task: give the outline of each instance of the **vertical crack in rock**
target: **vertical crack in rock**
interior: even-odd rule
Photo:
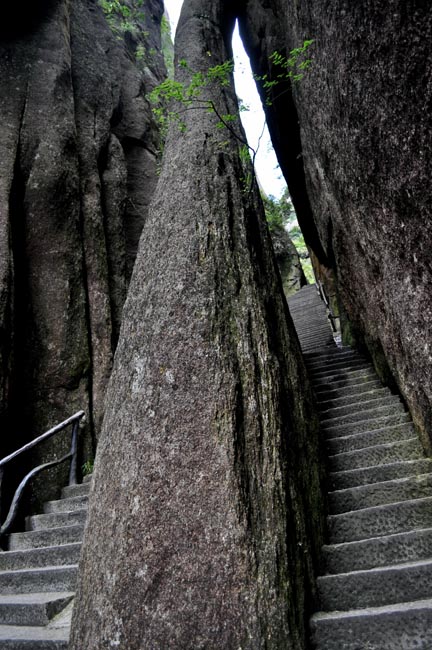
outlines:
[[[101,180],[98,166],[100,153],[107,147],[110,134],[110,119],[113,111],[110,73],[108,62],[102,54],[102,48],[94,39],[94,33],[98,31],[97,21],[104,21],[103,16],[90,12],[85,4],[80,0],[72,5],[71,23],[72,73],[74,96],[75,119],[79,160],[82,231],[88,307],[91,357],[91,367],[92,415],[95,428],[99,431],[103,412],[103,401],[112,365],[110,292],[109,291],[107,251],[101,202]]]
[[[283,296],[257,185],[245,191],[239,139],[217,128],[217,117],[206,110],[195,108],[184,112],[185,132],[172,126],[166,142],[162,172],[146,223],[124,310],[120,337],[107,396],[107,409],[97,455],[94,483],[80,569],[80,578],[70,646],[74,650],[120,646],[131,650],[177,648],[299,649],[306,646],[305,621],[316,597],[313,574],[323,535],[322,476],[316,418],[298,343]],[[176,37],[176,61],[186,59],[191,70],[203,72],[231,58],[230,43],[235,14],[231,3],[223,1],[186,0]],[[213,99],[222,114],[238,113],[233,84],[204,89],[202,98]],[[189,71],[178,65],[177,81],[188,82]]]
[[[280,69],[275,70],[270,56],[276,51],[283,56],[289,57],[290,49],[303,45],[303,41],[288,46],[284,17],[286,10],[283,0],[272,0],[269,4],[247,0],[241,6],[239,17],[240,33],[251,62],[252,69],[258,80],[257,85],[262,101],[271,138],[283,174],[286,180],[300,226],[306,241],[321,262],[325,263],[327,259],[313,217],[304,166],[304,161],[298,112],[294,99],[291,81],[287,79],[280,81],[274,89],[267,91],[261,78],[266,75],[271,80],[275,74],[280,74]]]

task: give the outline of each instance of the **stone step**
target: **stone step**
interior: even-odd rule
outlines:
[[[349,423],[334,424],[324,423],[321,427],[326,437],[330,438],[349,435],[357,433],[366,432],[383,428],[393,425],[408,423],[412,421],[408,413],[404,412],[392,415],[385,415],[380,417],[357,421]]]
[[[327,314],[325,308],[318,306],[312,306],[307,309],[306,310],[303,305],[298,308],[290,306],[290,310],[291,316],[296,325],[299,332],[302,332],[302,327],[310,322],[307,318],[308,315],[316,322],[320,325],[327,322]]]
[[[310,347],[314,347],[324,345],[331,344],[333,339],[331,334],[325,333],[327,334],[322,334],[319,338],[315,337],[311,337],[299,336],[299,340],[303,348]]]
[[[323,317],[318,312],[314,318],[307,319],[295,317],[293,320],[298,333],[299,337],[303,336],[307,336],[319,338],[322,333],[331,334],[331,327],[329,321],[322,322]]]
[[[330,409],[337,409],[344,406],[354,406],[380,398],[385,398],[392,395],[388,388],[382,387],[358,393],[354,393],[344,396],[336,397],[332,399],[322,400],[318,400],[319,411],[324,412]]]
[[[323,551],[325,572],[329,574],[368,569],[395,564],[425,560],[432,557],[432,528],[428,528],[364,540],[324,546]]]
[[[61,526],[75,525],[78,524],[84,525],[86,519],[87,511],[85,508],[74,512],[60,513],[55,513],[36,515],[27,518],[26,524],[27,530],[39,530],[51,528],[57,528]]]
[[[432,578],[432,559],[421,561],[346,573],[319,577],[317,581],[320,600],[324,611],[355,609],[381,606],[424,599],[428,598],[430,594]]]
[[[312,293],[306,296],[301,293],[297,293],[289,299],[290,308],[302,308],[307,306],[309,310],[315,307],[318,307],[325,310],[325,305],[318,296],[316,296]]]
[[[305,361],[308,363],[320,360],[324,361],[329,359],[333,359],[337,357],[341,359],[358,353],[351,348],[346,346],[342,347],[335,347],[334,351],[330,352],[326,351],[318,351],[314,353],[310,353],[305,355]]]
[[[318,328],[326,327],[329,328],[330,324],[327,318],[326,312],[319,308],[315,309],[306,311],[302,310],[291,310],[291,316],[296,327],[297,332],[301,335],[306,327],[310,328],[310,325],[313,324]],[[311,315],[308,320],[307,315]]]
[[[374,537],[380,537],[410,531],[416,529],[423,529],[432,527],[432,497],[418,499],[371,507],[356,511],[335,515],[329,515],[328,520],[328,526],[329,540],[331,544],[338,544],[353,541],[357,541]]]
[[[293,321],[299,337],[307,334],[313,336],[314,334],[318,335],[321,331],[331,332],[331,326],[325,315],[320,310],[316,310],[314,313],[309,319],[300,313],[295,313],[293,316]]]
[[[293,321],[300,335],[306,330],[314,331],[314,327],[317,330],[327,329],[327,332],[331,326],[326,314],[322,312],[322,310],[318,309],[310,313],[308,318],[304,313],[300,312],[296,312],[292,314]]]
[[[315,374],[311,377],[313,385],[318,385],[330,383],[336,387],[340,384],[353,379],[363,378],[365,376],[371,376],[376,378],[376,374],[370,364],[364,364],[363,367],[350,369],[343,372],[339,372],[331,369],[328,371]]]
[[[422,458],[422,449],[418,438],[416,437],[392,443],[386,443],[362,449],[345,452],[335,455],[329,457],[329,465],[332,472],[336,472],[388,464],[400,461],[416,460]]]
[[[330,330],[327,332],[316,332],[312,335],[308,335],[305,333],[298,337],[302,345],[307,346],[325,345],[334,341]]]
[[[424,475],[392,480],[374,484],[330,492],[328,496],[330,511],[333,514],[339,514],[345,512],[349,512],[375,506],[392,503],[396,503],[405,500],[419,499],[425,497],[432,497],[432,474],[426,474]]]
[[[65,628],[53,628],[37,626],[0,626],[0,650],[67,650],[69,637],[69,629]]]
[[[350,365],[352,362],[356,362],[361,361],[365,362],[365,358],[354,352],[343,355],[335,355],[322,359],[305,360],[306,365],[309,371],[319,370],[323,370],[333,368],[343,368]]]
[[[362,401],[347,405],[343,405],[326,409],[320,408],[320,419],[323,424],[330,420],[334,421],[339,420],[341,423],[348,422],[358,419],[357,414],[368,413],[377,411],[380,415],[385,407],[390,415],[393,410],[404,411],[401,401],[398,397],[391,395],[386,396],[379,396],[372,398],[368,401]],[[367,416],[359,419],[368,419]]]
[[[298,333],[299,337],[306,336],[319,338],[323,334],[330,335],[332,336],[331,322],[318,312],[316,312],[315,323],[312,319],[294,318],[294,323]]]
[[[290,309],[292,305],[298,305],[319,306],[325,309],[325,305],[321,300],[318,295],[311,292],[308,294],[303,294],[303,288],[301,291],[295,294],[289,298]]]
[[[315,313],[320,312],[323,314],[323,318],[325,318],[327,313],[325,305],[321,302],[317,302],[312,296],[311,299],[307,299],[306,301],[300,300],[289,300],[289,306],[290,312],[296,316],[303,317],[308,313]]]
[[[313,647],[317,650],[429,650],[432,646],[432,600],[427,599],[410,603],[400,603],[388,606],[340,612],[324,613],[315,614],[311,620],[311,628],[313,639]]]
[[[333,455],[365,448],[381,444],[395,442],[415,437],[415,430],[411,423],[396,425],[370,431],[357,433],[346,436],[340,436],[332,438],[328,438],[326,444],[329,453]]]
[[[329,477],[330,483],[334,489],[341,489],[380,482],[410,476],[429,473],[432,472],[432,460],[424,458],[420,460],[405,461],[370,467],[330,473]]]
[[[308,293],[303,287],[301,290],[289,298],[289,305],[298,305],[296,304],[302,305],[306,304],[307,305],[318,305],[324,308],[324,304],[319,297],[317,292],[315,290],[315,293],[311,292]]]
[[[317,346],[321,346],[329,344],[330,346],[331,342],[331,336],[329,337],[325,336],[318,340],[307,339],[300,337],[299,336],[299,340],[302,350],[303,351],[304,351],[311,348],[313,349],[317,347]]]
[[[310,350],[322,349],[323,345],[320,343],[316,345],[305,345],[301,344],[300,346],[302,353],[312,351]],[[330,342],[328,344],[329,346],[332,345]]]
[[[372,390],[384,388],[376,377],[368,381],[357,384],[335,388],[331,386],[314,386],[313,389],[317,396],[317,399],[322,401],[343,398],[356,395],[361,395]]]
[[[8,545],[9,551],[16,551],[28,549],[36,549],[44,547],[57,546],[63,544],[68,544],[82,541],[84,528],[83,524],[79,525],[65,526],[45,530],[31,531],[19,533],[14,533],[9,536]]]
[[[294,323],[300,336],[304,335],[306,332],[312,335],[325,331],[327,333],[332,330],[330,324],[325,315],[324,315],[318,310],[313,314],[309,318],[299,314],[294,315],[293,320]]]
[[[326,310],[319,307],[306,310],[303,309],[295,310],[290,309],[291,315],[294,323],[295,323],[297,331],[300,335],[303,332],[305,327],[310,327],[312,323],[318,328],[326,327],[329,328],[330,324],[327,315]]]
[[[43,626],[48,624],[50,620],[66,607],[74,596],[74,592],[55,592],[51,593],[47,592],[41,593],[36,593],[5,595],[0,595],[0,626],[10,625],[15,626]],[[3,648],[2,642],[0,640],[0,648]]]
[[[313,381],[313,388],[318,392],[323,391],[334,390],[351,386],[361,386],[361,385],[371,381],[377,381],[377,377],[374,371],[370,370],[362,370],[358,371],[352,371],[349,376],[342,379],[332,376],[325,378],[320,378]]]
[[[364,403],[360,410],[348,409],[347,413],[336,414],[328,413],[320,415],[321,424],[323,429],[333,428],[341,425],[354,423],[359,421],[374,420],[374,419],[406,413],[402,404],[398,398],[392,397],[386,398],[385,405],[374,405],[369,408],[368,403]],[[377,404],[381,404],[380,399]]]
[[[75,589],[77,574],[77,564],[69,565],[31,569],[25,569],[10,571],[0,571],[0,594],[13,594],[37,592],[59,592],[72,591]]]
[[[54,546],[24,550],[10,551],[6,551],[0,554],[0,571],[7,571],[28,568],[33,568],[64,565],[78,564],[81,546],[81,542],[64,544]]]
[[[320,304],[325,304],[320,300],[316,285],[317,284],[311,284],[304,287],[289,298],[289,303],[293,302],[312,301],[316,304],[318,298]]]
[[[64,498],[60,500],[50,501],[44,504],[44,513],[49,514],[49,513],[66,512],[73,512],[81,510],[86,509],[88,505],[88,496],[84,495],[85,496],[79,496]]]
[[[353,360],[349,362],[342,363],[329,366],[327,364],[323,367],[318,369],[308,369],[312,382],[324,377],[330,377],[337,381],[351,375],[353,373],[363,371],[372,370],[371,364],[365,360],[361,359],[359,360]]]
[[[300,312],[292,314],[293,320],[298,330],[300,335],[307,329],[314,331],[314,328],[318,329],[329,329],[330,325],[325,313],[318,309],[309,315],[309,318]]]
[[[90,473],[83,477],[82,483],[85,484],[91,482],[93,475],[93,473]]]
[[[90,488],[90,482],[85,482],[87,483],[78,484],[64,487],[62,491],[62,498],[67,498],[81,496],[85,496],[89,494]]]

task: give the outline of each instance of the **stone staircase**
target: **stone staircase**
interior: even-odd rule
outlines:
[[[380,383],[370,363],[352,349],[335,345],[326,317],[325,308],[313,286],[304,288],[288,301],[318,403],[322,433],[325,438],[329,456],[329,491],[328,544],[324,548],[324,574],[317,579],[322,609],[311,618],[312,646],[318,650],[432,650],[432,461],[425,457],[409,415],[400,400]]]
[[[78,562],[87,510],[87,504],[91,476],[87,476],[81,485],[68,486],[62,490],[62,499],[45,503],[44,514],[27,517],[26,531],[9,535],[7,551],[0,553],[0,650],[58,650],[67,648],[73,599],[77,575]]]

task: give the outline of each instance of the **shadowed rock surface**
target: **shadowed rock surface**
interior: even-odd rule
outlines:
[[[161,177],[145,227],[128,297],[107,400],[108,405],[97,455],[94,486],[81,561],[77,602],[72,629],[70,650],[96,650],[114,643],[129,650],[189,648],[298,649],[305,647],[305,626],[315,595],[313,572],[322,538],[323,517],[317,424],[299,347],[278,278],[263,209],[256,184],[246,193],[241,179],[246,175],[239,157],[241,142],[226,130],[216,129],[216,116],[198,108],[184,113],[186,132],[172,128],[167,140]],[[229,2],[189,0],[184,4],[176,41],[177,60],[185,58],[192,70],[203,70],[229,59],[234,14]],[[237,112],[233,88],[217,86],[206,90],[223,114]],[[179,68],[179,81],[187,79],[188,71]]]
[[[366,344],[381,375],[392,374],[409,406],[415,422],[423,432],[423,442],[429,449],[432,420],[430,371],[432,342],[430,324],[432,315],[430,250],[432,238],[431,202],[428,190],[431,176],[431,56],[432,16],[427,3],[416,0],[401,4],[398,0],[348,4],[341,0],[331,4],[309,0],[294,4],[276,0],[268,2],[247,0],[243,28],[255,72],[268,71],[267,54],[276,49],[285,54],[308,38],[314,39],[312,66],[294,89],[294,103],[298,117],[304,180],[312,210],[306,218],[312,228],[312,218],[328,261],[336,273],[339,298],[355,339]],[[278,102],[267,109],[276,151],[290,144],[290,136],[282,130],[295,128],[296,121],[280,117]],[[320,258],[315,242],[309,236],[309,243]],[[300,220],[303,214],[296,206]],[[295,193],[290,189],[295,204]]]
[[[62,1],[49,3],[25,3],[3,16],[0,34],[0,397],[1,455],[83,407],[89,416],[84,453],[91,452],[92,438],[98,435],[103,411],[103,401],[119,330],[121,312],[142,225],[156,180],[155,166],[158,137],[144,94],[163,78],[164,66],[160,54],[149,51],[160,46],[161,0],[144,1],[141,13],[134,20],[141,35],[111,30],[98,3],[91,0]],[[44,459],[56,452],[63,453],[69,443],[65,440],[51,443],[33,459]],[[140,45],[146,55],[140,62],[135,53]],[[45,475],[43,486],[52,484]]]

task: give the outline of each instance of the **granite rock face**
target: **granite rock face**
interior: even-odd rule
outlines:
[[[281,277],[285,296],[287,297],[298,291],[301,287],[306,285],[307,281],[302,267],[299,255],[295,246],[291,240],[287,231],[282,227],[276,227],[271,230],[271,235],[275,256]]]
[[[313,220],[325,257],[321,257],[312,238],[308,242],[321,262],[334,271],[344,318],[348,320],[354,337],[368,347],[378,368],[394,377],[422,433],[425,446],[429,448],[432,429],[432,391],[430,379],[432,310],[430,249],[432,240],[431,199],[428,189],[432,172],[431,139],[432,61],[431,56],[432,16],[427,3],[414,0],[402,4],[396,0],[360,3],[350,3],[340,0],[333,3],[317,2],[288,3],[281,0],[262,1],[248,0],[243,18],[243,29],[256,72],[264,70],[269,50],[278,49],[283,53],[302,44],[305,39],[313,38],[313,65],[293,90],[292,97],[298,119],[297,132],[300,138],[304,177],[303,184],[312,210],[305,220]],[[267,109],[276,125],[272,133],[277,149],[292,147],[288,136],[284,137],[282,120],[275,105]]]
[[[97,455],[92,496],[81,561],[78,594],[71,635],[70,650],[90,650],[118,646],[129,650],[190,648],[299,649],[306,646],[305,626],[315,595],[313,575],[322,539],[323,515],[317,422],[296,335],[284,301],[257,185],[244,191],[245,170],[239,154],[243,134],[236,123],[237,137],[216,127],[217,116],[197,107],[185,112],[186,131],[172,127],[167,139],[161,176],[144,230],[128,296],[108,394],[106,415]],[[186,0],[176,36],[176,60],[185,59],[192,70],[203,72],[229,58],[234,15],[230,1]],[[222,115],[238,111],[232,86],[215,85],[203,91],[201,98],[212,98]],[[186,81],[189,72],[180,66],[177,80]]]
[[[88,451],[99,431],[103,410],[103,401],[119,330],[120,317],[138,241],[156,179],[157,132],[145,94],[164,76],[164,64],[156,50],[160,40],[160,21],[163,10],[162,2],[155,0],[145,2],[130,34],[121,24],[109,26],[99,4],[93,0],[62,0],[55,2],[22,3],[2,18],[0,37],[0,404],[1,454],[14,448],[82,407],[89,414],[85,445]],[[41,460],[68,447],[66,438],[40,452]],[[139,45],[146,56],[138,61],[136,54]],[[42,484],[51,485],[45,476]]]

